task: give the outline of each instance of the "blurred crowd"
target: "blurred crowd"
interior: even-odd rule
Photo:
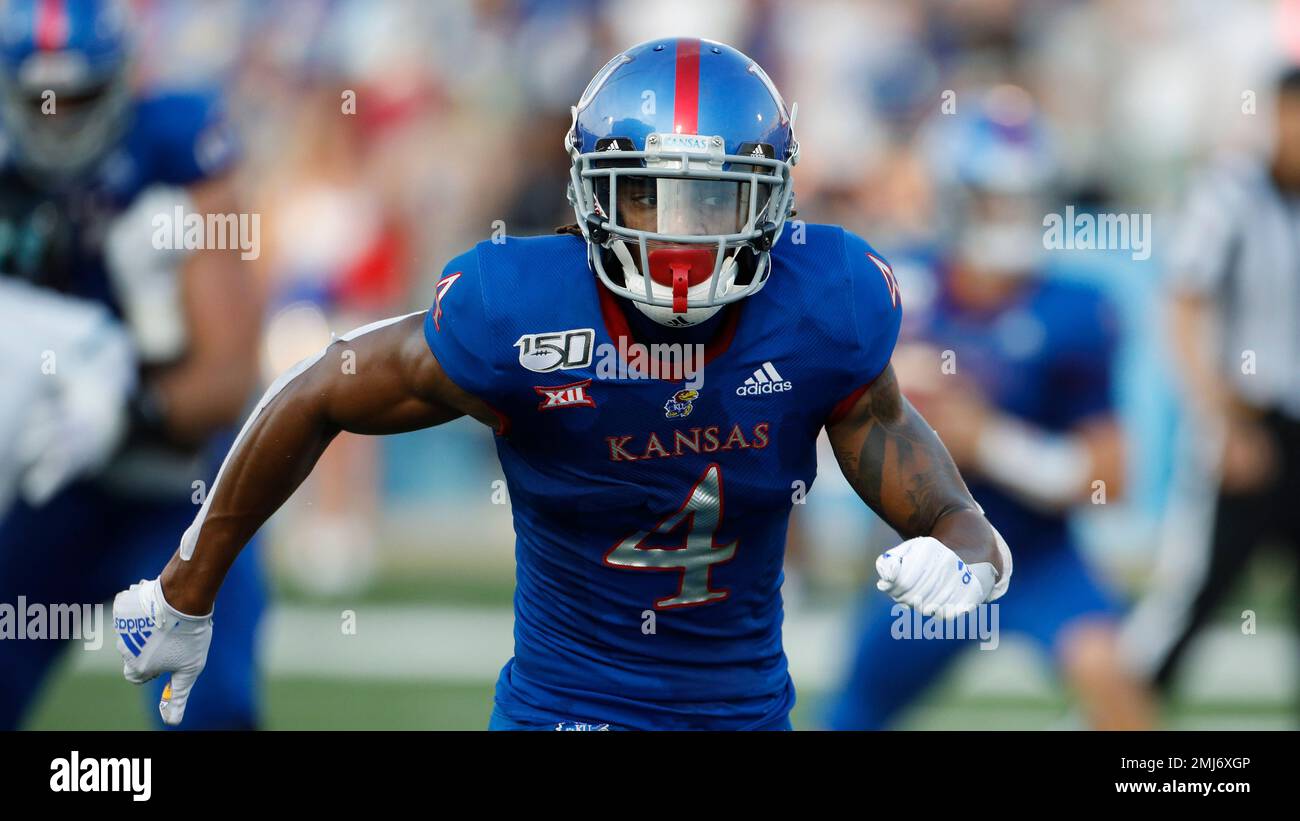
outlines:
[[[962,0],[902,3],[885,0],[718,0],[704,5],[678,0],[644,4],[614,0],[384,0],[286,0],[272,4],[230,0],[202,3],[139,0],[146,27],[140,75],[146,85],[222,84],[248,147],[244,175],[250,199],[274,227],[263,260],[267,278],[290,291],[322,290],[363,311],[424,299],[430,271],[502,220],[511,234],[545,231],[570,220],[562,194],[568,159],[559,147],[569,109],[596,68],[623,46],[678,31],[687,19],[692,32],[733,44],[763,64],[788,100],[800,104],[797,128],[804,150],[798,178],[799,211],[808,219],[844,223],[885,249],[932,226],[931,172],[916,154],[914,137],[943,99],[996,83],[1013,82],[1033,92],[1057,132],[1067,173],[1066,199],[1122,203],[1127,210],[1160,208],[1177,195],[1188,167],[1217,146],[1261,140],[1263,131],[1241,115],[1245,91],[1266,92],[1267,73],[1300,42],[1300,5],[1286,1],[1223,4],[1212,0]]]
[[[269,377],[318,347],[319,341],[370,319],[429,304],[434,273],[448,258],[497,230],[524,236],[573,221],[564,193],[568,162],[560,143],[573,103],[594,71],[623,46],[682,30],[731,43],[761,62],[798,112],[796,128],[804,150],[796,178],[798,215],[805,220],[840,223],[868,238],[889,257],[936,234],[935,161],[921,152],[919,136],[946,103],[956,110],[990,85],[1012,82],[1029,90],[1053,130],[1061,180],[1051,204],[1155,214],[1155,258],[1140,264],[1115,255],[1088,269],[1116,301],[1127,330],[1120,353],[1119,398],[1134,448],[1127,505],[1099,521],[1104,549],[1139,557],[1146,552],[1168,485],[1172,398],[1163,336],[1155,321],[1161,265],[1187,179],[1197,166],[1225,147],[1260,149],[1268,143],[1269,81],[1277,66],[1300,50],[1300,3],[1283,0],[1225,4],[1211,0],[951,0],[905,3],[884,0],[595,2],[591,0],[384,0],[285,0],[273,4],[228,0],[202,3],[143,0],[135,4],[145,24],[138,75],[145,86],[221,85],[246,148],[240,176],[246,207],[264,215],[263,253],[255,264],[271,298],[263,367]],[[346,462],[339,475],[385,470],[396,497],[422,498],[430,476],[360,452],[329,457]],[[488,447],[464,452],[480,471],[492,472]]]
[[[1300,51],[1300,3],[1197,0],[939,0],[905,3],[886,0],[596,2],[592,0],[285,0],[273,4],[228,0],[200,4],[146,0],[135,4],[145,24],[138,75],[146,86],[221,85],[246,148],[240,179],[246,207],[264,215],[263,253],[255,264],[271,298],[263,366],[269,378],[313,350],[332,332],[430,302],[434,272],[451,256],[500,229],[516,236],[548,231],[573,220],[564,196],[569,161],[560,144],[571,106],[594,71],[621,48],[652,37],[689,32],[734,44],[764,65],[788,101],[799,104],[796,129],[804,151],[795,179],[799,218],[844,224],[890,256],[933,238],[938,229],[935,174],[943,165],[921,149],[927,124],[996,84],[1013,83],[1029,91],[1052,130],[1060,173],[1050,206],[1155,214],[1154,258],[1140,264],[1115,253],[1084,269],[1115,301],[1125,325],[1117,384],[1132,451],[1127,501],[1089,522],[1092,547],[1142,567],[1148,561],[1170,480],[1174,383],[1159,318],[1159,284],[1186,184],[1198,167],[1221,150],[1267,148],[1270,82],[1278,66]],[[377,461],[374,444],[336,447],[321,481],[337,507],[355,509],[313,531],[337,532],[349,516],[372,515],[376,500],[357,502],[358,477],[389,474],[394,497],[426,498],[430,482],[458,482],[462,471],[445,471],[440,480],[401,466],[417,446]],[[857,502],[833,474],[824,476],[816,549],[858,562],[858,541],[846,536],[861,523]],[[462,449],[471,476],[492,473],[490,447]],[[371,528],[356,522],[348,528],[353,543]]]

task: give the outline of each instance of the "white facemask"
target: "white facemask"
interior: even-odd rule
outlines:
[[[1042,249],[1042,234],[1032,226],[1018,221],[985,221],[971,222],[961,233],[960,250],[963,256],[977,265],[980,270],[993,274],[1008,276],[1017,276],[1030,273],[1038,263]]]

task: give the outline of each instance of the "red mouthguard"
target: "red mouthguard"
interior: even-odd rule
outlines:
[[[678,313],[687,313],[687,289],[704,281],[713,273],[716,253],[704,248],[672,248],[649,251],[650,278],[655,282],[672,288],[673,296],[673,312]]]

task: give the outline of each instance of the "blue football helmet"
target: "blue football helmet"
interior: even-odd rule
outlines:
[[[793,131],[793,116],[764,70],[736,49],[709,40],[674,38],[646,42],[617,55],[595,76],[572,111],[573,121],[564,143],[572,161],[568,195],[588,247],[589,262],[602,283],[656,321],[669,326],[690,326],[708,319],[724,305],[754,294],[763,287],[770,272],[770,253],[794,204],[791,171],[800,152]]]
[[[929,131],[927,148],[940,183],[988,193],[1035,194],[1046,190],[1053,182],[1057,169],[1054,145],[1046,122],[1032,96],[1025,89],[1012,85],[1000,85],[976,94],[974,102],[963,104],[957,114],[937,114]]]
[[[1059,178],[1059,167],[1049,126],[1029,93],[1018,86],[1000,85],[974,95],[974,101],[962,105],[956,114],[936,114],[922,141],[936,182],[943,236],[967,262],[988,273],[1012,276],[1028,274],[1038,265],[1042,251],[1042,220]]]
[[[6,0],[0,3],[0,123],[15,159],[23,169],[42,176],[65,177],[81,171],[104,154],[125,127],[130,101],[129,74],[130,52],[127,11],[118,0]]]

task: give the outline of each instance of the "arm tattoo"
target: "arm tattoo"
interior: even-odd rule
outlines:
[[[932,429],[901,394],[891,365],[880,375],[846,418],[835,424],[828,432],[842,471],[861,498],[880,516],[906,538],[930,534],[938,520],[954,510],[978,509],[945,449]]]

